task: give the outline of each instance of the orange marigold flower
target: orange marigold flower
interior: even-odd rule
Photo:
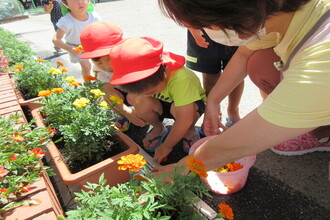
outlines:
[[[244,167],[243,166],[241,163],[232,162],[230,163],[229,163],[219,168],[214,170],[216,172],[223,172],[221,173],[227,172],[231,172],[236,171]]]
[[[3,168],[5,167],[2,165],[0,165],[0,177],[3,177],[9,173],[9,171]]]
[[[196,173],[201,177],[206,178],[208,175],[204,164],[199,160],[195,158],[190,157],[186,159],[188,166],[188,168],[192,171]]]
[[[50,95],[53,93],[49,90],[43,90],[39,92],[38,95],[40,97],[45,97]]]
[[[128,169],[132,171],[138,172],[146,163],[146,161],[142,155],[138,154],[128,154],[130,155],[122,156],[121,159],[117,163],[122,165],[117,168],[120,170],[124,170]]]
[[[23,136],[19,135],[19,133],[18,132],[14,132],[13,135],[13,141],[19,142],[23,142],[25,140]]]
[[[218,203],[219,211],[219,212],[223,214],[223,218],[232,219],[234,219],[234,214],[232,209],[229,205],[221,203],[219,205]]]
[[[83,85],[81,83],[77,82],[71,82],[70,85],[72,86],[76,86]]]
[[[14,71],[15,73],[19,73],[21,71],[19,69],[15,69]]]
[[[64,64],[58,61],[55,63],[59,66],[63,67],[64,65]]]
[[[96,80],[97,78],[93,76],[83,76],[84,80],[88,82],[92,80]]]
[[[54,88],[50,91],[53,92],[59,93],[64,92],[64,89],[62,88]]]
[[[41,59],[37,59],[38,62],[42,63],[46,62],[45,61]]]
[[[53,136],[56,134],[57,130],[55,129],[50,126],[47,130],[47,131],[51,132],[50,135]]]
[[[64,67],[63,67],[59,69],[61,70],[59,71],[62,71],[62,73],[67,72],[69,71]]]
[[[13,67],[16,69],[21,70],[25,67],[22,65],[17,65]]]
[[[42,151],[42,148],[36,148],[32,150],[27,151],[29,152],[27,153],[32,154],[34,155],[38,158],[42,158],[45,154],[46,153]]]
[[[9,161],[13,161],[17,160],[17,156],[18,155],[14,154],[9,155],[12,157],[9,159]]]
[[[82,52],[83,50],[83,49],[82,45],[77,46],[75,49],[77,52]]]
[[[4,194],[7,193],[8,189],[0,189],[0,193]]]

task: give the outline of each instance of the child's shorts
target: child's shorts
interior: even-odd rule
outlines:
[[[73,63],[78,63],[82,61],[88,60],[90,59],[81,59],[80,56],[78,57],[75,56],[70,53],[69,52],[70,56],[70,62]],[[69,43],[65,43],[71,46],[76,47],[80,45],[78,45]]]
[[[160,100],[159,100],[162,106],[163,113],[159,117],[159,119],[161,122],[166,118],[174,119],[174,116],[170,113],[171,105],[174,103],[172,102],[167,102]],[[202,100],[198,100],[198,101],[193,102],[197,104],[198,110],[197,110],[200,115],[201,116],[205,111],[205,106],[206,106],[204,101]]]
[[[209,38],[207,34],[203,30],[203,35],[209,43],[209,45],[207,48],[203,48],[197,45],[194,38],[188,29],[187,42],[187,59],[186,66],[191,69],[200,72],[208,74],[217,74],[221,72],[225,67],[237,49],[237,47],[233,46],[229,47],[215,42]]]

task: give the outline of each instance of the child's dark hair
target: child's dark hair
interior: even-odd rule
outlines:
[[[96,58],[92,58],[90,59],[94,62],[98,62],[99,61],[101,57],[94,57]]]
[[[150,76],[144,79],[134,82],[126,84],[120,85],[120,88],[125,91],[129,93],[135,94],[139,94],[152,87],[156,86],[160,83],[165,80],[165,67],[167,67],[163,64],[161,64],[160,68],[153,74]]]

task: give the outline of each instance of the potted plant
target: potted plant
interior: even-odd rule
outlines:
[[[12,115],[7,118],[1,117],[0,122],[0,208],[1,216],[8,217],[22,212],[27,217],[32,216],[38,213],[49,212],[52,208],[57,215],[62,213],[59,203],[54,193],[54,189],[49,185],[47,173],[50,174],[49,167],[43,165],[41,161],[44,155],[44,148],[50,141],[51,131],[47,128],[36,128],[32,129],[32,125],[33,121],[26,125],[20,121],[21,115]],[[30,208],[19,211],[18,208],[26,206]],[[48,201],[49,207],[45,206]],[[44,205],[37,206],[42,203]],[[36,206],[33,209],[32,205]]]
[[[50,154],[54,159],[54,162],[65,184],[77,184],[82,187],[88,181],[96,181],[103,172],[110,185],[115,185],[119,182],[126,182],[129,178],[128,172],[118,173],[115,163],[121,156],[139,151],[139,147],[127,136],[117,130],[114,126],[114,119],[118,117],[112,109],[113,105],[110,105],[101,98],[105,95],[102,90],[103,84],[94,78],[83,85],[75,81],[73,77],[66,78],[67,84],[62,88],[55,88],[39,92],[39,96],[43,97],[41,102],[44,106],[31,112],[37,121],[37,126],[43,126],[43,117],[45,123],[56,129],[60,135],[60,142],[55,143],[62,146],[60,148],[52,144],[48,147]]]
[[[123,157],[118,162],[119,165],[118,170],[129,170],[130,176],[129,182],[117,185],[116,187],[109,187],[102,175],[97,183],[88,183],[85,187],[90,191],[83,191],[80,193],[76,193],[77,196],[75,200],[78,204],[77,209],[67,212],[67,220],[84,219],[205,219],[198,212],[193,205],[199,200],[195,195],[201,197],[208,194],[208,189],[195,172],[191,172],[186,175],[182,174],[182,167],[176,167],[175,171],[169,174],[169,178],[173,181],[170,182],[163,182],[163,176],[158,176],[150,172],[143,166],[147,163],[141,154],[131,154]],[[143,172],[139,172],[142,167],[144,167]]]

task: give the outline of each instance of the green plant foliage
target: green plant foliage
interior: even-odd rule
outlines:
[[[13,115],[8,118],[1,117],[0,120],[0,212],[11,207],[22,204],[23,203],[16,200],[30,190],[30,185],[39,179],[41,174],[49,168],[40,163],[44,153],[42,149],[44,149],[50,141],[51,133],[47,128],[39,128],[31,129],[33,121],[26,125],[19,121],[20,116]]]
[[[103,84],[96,80],[96,81],[79,86],[71,86],[67,83],[64,87],[64,92],[58,93],[54,92],[47,96],[40,102],[44,104],[41,110],[46,119],[46,123],[59,130],[63,137],[65,143],[64,150],[70,161],[78,161],[82,162],[89,161],[101,161],[104,154],[109,150],[106,146],[109,145],[108,140],[116,129],[113,125],[114,124],[114,120],[117,116],[112,109],[112,105],[107,108],[100,105],[103,96],[97,97],[90,91],[93,89],[98,89],[98,91],[102,92]],[[88,100],[88,102],[80,106],[75,105],[76,102],[82,98]]]
[[[77,220],[83,219],[90,220],[94,219],[139,220],[159,219],[163,220],[167,219],[198,220],[204,219],[192,205],[199,200],[192,192],[192,191],[201,196],[203,195],[210,196],[208,193],[208,187],[202,182],[197,174],[193,173],[186,175],[182,174],[183,168],[176,167],[175,171],[169,176],[174,182],[164,182],[162,176],[157,176],[144,168],[144,174],[139,174],[143,181],[133,177],[133,171],[130,171],[131,179],[129,182],[112,187],[106,184],[102,174],[99,179],[99,183],[87,183],[86,187],[89,191],[82,190],[81,194],[77,192],[75,201],[79,204],[76,210],[67,211],[67,220]]]

